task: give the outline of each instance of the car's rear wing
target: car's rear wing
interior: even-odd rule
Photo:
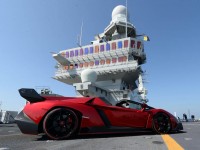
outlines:
[[[18,90],[20,91],[19,92],[21,96],[31,103],[43,101],[45,100],[45,98],[38,94],[34,89],[22,88]]]

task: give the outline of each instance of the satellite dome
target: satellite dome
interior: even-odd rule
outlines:
[[[81,72],[81,77],[82,83],[87,82],[95,82],[97,79],[97,74],[94,70],[90,69],[86,69]]]
[[[117,20],[119,20],[119,18],[124,19],[126,19],[126,11],[127,13],[127,17],[128,19],[127,20],[129,21],[129,13],[127,12],[127,8],[126,7],[122,5],[119,5],[115,7],[112,12],[112,21]]]

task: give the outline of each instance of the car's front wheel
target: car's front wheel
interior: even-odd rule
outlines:
[[[79,121],[77,116],[75,112],[73,110],[66,108],[56,108],[48,113],[44,119],[43,126],[44,131],[49,138],[56,140],[64,139],[69,137],[73,135],[75,132],[77,130]]]
[[[171,128],[171,122],[169,116],[164,113],[157,113],[153,118],[153,122],[152,127],[155,132],[159,134],[164,134],[170,132]]]

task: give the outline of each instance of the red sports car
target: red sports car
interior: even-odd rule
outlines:
[[[70,136],[78,134],[101,133],[118,133],[123,132],[123,133],[132,131],[133,132],[137,130],[152,130],[157,133],[167,133],[171,131],[176,131],[183,130],[183,126],[173,115],[166,111],[161,109],[156,109],[147,105],[132,101],[128,100],[123,100],[113,105],[103,98],[97,97],[65,97],[54,95],[40,95],[33,89],[26,89],[24,88],[19,90],[21,96],[28,101],[22,112],[21,111],[15,119],[22,133],[29,134],[35,134],[44,133],[51,139],[57,140],[72,137]]]

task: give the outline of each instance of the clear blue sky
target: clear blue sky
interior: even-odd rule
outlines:
[[[26,101],[18,94],[18,89],[23,87],[34,88],[37,86],[48,86],[56,93],[71,96],[75,96],[74,87],[67,85],[50,78],[54,76],[56,62],[52,57],[50,52],[58,52],[61,50],[76,47],[77,35],[80,34],[80,28],[82,19],[84,23],[83,28],[83,38],[82,43],[87,44],[93,39],[95,34],[103,32],[104,28],[111,22],[111,14],[114,7],[121,4],[125,6],[125,0],[44,0],[0,0],[0,101],[2,101],[2,110],[18,110],[22,108]],[[200,104],[200,58],[200,0],[165,0],[167,1],[155,0],[151,1],[147,0],[128,0],[128,9],[131,21],[136,27],[138,33],[144,33],[148,35],[151,41],[145,43],[145,49],[147,56],[147,63],[142,67],[147,73],[145,78],[150,82],[146,84],[148,91],[149,105],[159,108],[164,108],[172,113],[177,112],[178,115],[182,117],[182,113],[187,113],[190,109],[190,113],[200,117],[200,112],[199,108]]]

